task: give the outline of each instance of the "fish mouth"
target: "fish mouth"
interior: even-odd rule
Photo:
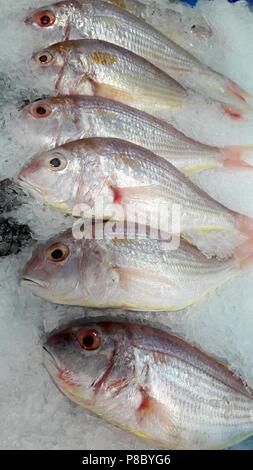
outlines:
[[[69,372],[60,362],[54,354],[46,342],[43,346],[43,361],[44,365],[50,376],[51,376],[58,387],[62,392],[67,394],[71,394],[71,388],[79,388],[80,384],[75,382],[71,381],[68,376],[63,376]]]
[[[45,367],[48,372],[53,378],[56,381],[58,374],[62,372],[62,368],[60,367],[60,363],[47,346],[44,343],[43,348],[43,362]]]
[[[31,191],[35,192],[41,196],[44,196],[44,192],[39,188],[29,181],[21,174],[18,176],[18,180],[19,182],[21,187],[30,191]]]
[[[49,284],[45,281],[40,280],[31,278],[32,277],[24,276],[21,280],[21,285],[25,287],[34,287],[47,288]]]
[[[59,363],[56,358],[51,351],[47,346],[45,343],[43,346],[43,356],[46,363],[48,362],[54,366],[58,371],[62,371],[61,370]]]

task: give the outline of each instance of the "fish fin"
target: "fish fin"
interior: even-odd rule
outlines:
[[[146,110],[147,106],[152,109],[159,104],[168,109],[179,108],[186,102],[186,93],[184,89],[177,84],[180,90],[169,89],[164,92],[164,90],[160,90],[159,86],[153,85],[152,89],[148,86],[141,94],[134,91],[135,85],[133,82],[132,87],[133,93],[128,93],[113,86],[94,82],[91,79],[93,95],[98,96],[116,101],[132,107],[137,107],[142,106]],[[139,104],[136,106],[136,102]]]
[[[229,116],[233,121],[240,121],[244,120],[244,111],[235,107],[223,103],[222,102],[221,107],[225,115]]]
[[[160,405],[159,405],[158,401],[149,395],[148,394],[144,389],[141,389],[141,395],[142,399],[137,409],[137,411],[141,416],[141,420],[146,414],[150,414],[150,413],[158,410]]]
[[[231,80],[228,80],[228,82],[227,93],[238,99],[238,101],[242,103],[246,103],[247,102],[247,98],[249,98],[249,94],[244,90],[237,84]]]
[[[248,145],[250,146],[239,146],[229,147],[221,150],[223,154],[224,158],[224,166],[230,168],[253,168],[253,144],[252,146]]]
[[[114,198],[114,202],[122,203],[126,203],[130,200],[137,200],[135,199],[145,200],[149,199],[153,200],[156,198],[160,198],[162,197],[162,193],[161,189],[155,186],[138,186],[136,187],[123,188],[116,187],[118,188],[112,187],[110,188],[113,190]]]
[[[238,247],[236,249],[234,254],[234,258],[239,262],[240,269],[242,270],[246,269],[252,265],[253,265],[253,237],[247,240],[242,244]]]
[[[150,199],[153,200],[156,198],[160,199],[163,195],[161,189],[155,186],[148,186],[124,187],[120,187],[116,186],[109,181],[108,182],[108,186],[112,192],[113,198],[113,203],[121,205],[128,203],[131,201],[136,200],[145,201]],[[138,163],[134,163],[134,165],[136,164]]]
[[[133,97],[129,94],[114,87],[110,85],[101,84],[93,82],[92,83],[92,87],[94,95],[113,100],[114,101],[118,101],[122,103],[130,106],[134,104],[133,101]]]
[[[156,429],[159,427],[168,434],[168,444],[173,447],[177,447],[180,446],[180,433],[177,428],[173,420],[169,414],[168,409],[161,403],[153,397],[152,398],[149,394],[142,386],[140,390],[141,394],[141,401],[136,411],[139,424],[146,427],[155,425]],[[147,421],[147,424],[144,422]]]
[[[110,184],[110,189],[112,190],[113,196],[113,203],[116,204],[121,204],[123,201],[123,192],[121,188],[114,186]]]

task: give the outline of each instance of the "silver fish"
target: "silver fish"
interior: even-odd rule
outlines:
[[[230,237],[235,246],[241,243],[245,237],[251,237],[253,230],[252,219],[229,210],[202,191],[167,161],[147,150],[128,142],[118,139],[92,138],[69,143],[50,151],[41,153],[20,172],[19,179],[21,185],[34,195],[50,205],[77,216],[83,213],[86,217],[90,217],[91,210],[97,219],[112,218],[119,221],[125,218],[131,223],[137,221],[142,225],[149,225],[165,234],[181,232],[182,236],[195,244],[200,248],[210,239],[214,245],[209,254],[218,254],[225,234],[225,239]],[[173,228],[174,213],[178,215],[180,226]]]
[[[144,59],[122,48],[106,42],[94,40],[81,40],[79,41],[67,41],[55,44],[44,50],[35,54],[34,60],[49,73],[53,75],[55,87],[59,94],[67,94],[80,95],[87,94],[87,91],[94,95],[114,99],[121,102],[146,111],[171,109],[182,106],[187,97],[185,90],[174,80]]]
[[[182,85],[206,96],[232,104],[245,104],[247,97],[247,93],[231,80],[204,65],[188,52],[141,19],[123,9],[109,3],[97,0],[63,2],[45,7],[35,13],[26,22],[31,23],[46,34],[51,43],[71,39],[91,39],[107,41],[129,50],[149,61],[176,80]],[[45,22],[45,18],[49,18],[49,22]]]
[[[107,321],[90,322],[85,320],[52,335],[44,345],[44,363],[50,375],[59,388],[68,398],[113,424],[140,437],[145,438],[167,448],[176,449],[221,449],[245,439],[253,433],[253,391],[225,366],[179,338],[163,331],[138,324]]]
[[[178,131],[171,125],[148,114],[114,101],[99,97],[83,96],[67,96],[65,97],[53,97],[36,101],[24,107],[21,111],[18,118],[18,127],[26,136],[32,147],[38,150],[46,150],[72,141],[90,137],[112,137],[126,140],[146,148],[169,161],[181,171],[186,174],[212,168],[223,167],[229,167],[238,168],[245,167],[253,168],[245,161],[252,150],[249,146],[218,148],[205,145],[190,139]],[[14,130],[17,132],[17,125]]]
[[[151,239],[143,233],[136,239],[132,239],[133,229],[126,233],[127,238],[120,238],[121,230],[116,228],[116,235],[110,221],[104,224],[95,223],[95,233],[89,231],[89,226],[85,226],[85,232],[76,230],[75,225],[72,231],[67,232],[39,248],[25,268],[22,279],[22,285],[30,289],[34,294],[56,303],[99,308],[126,308],[131,310],[150,311],[173,311],[180,310],[205,298],[205,296],[252,264],[252,241],[241,248],[236,249],[234,256],[226,260],[208,259],[192,246],[182,242],[179,248],[170,250],[170,243],[159,240]]]
[[[203,97],[193,92],[187,92],[175,81],[159,69],[144,59],[129,51],[120,47],[103,41],[91,40],[81,40],[77,41],[67,41],[53,45],[42,51],[34,54],[33,59],[42,71],[46,74],[48,82],[48,93],[56,92],[61,95],[92,95],[111,99],[136,108],[168,122],[173,125],[187,136],[206,144],[218,146],[244,145],[253,143],[252,137],[253,119],[249,111],[236,108]]]

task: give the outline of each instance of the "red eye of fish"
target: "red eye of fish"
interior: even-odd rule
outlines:
[[[35,20],[37,24],[41,27],[48,27],[54,24],[56,18],[54,14],[52,12],[48,11],[45,11],[41,12],[37,15]]]
[[[51,261],[55,262],[59,262],[63,261],[67,258],[69,254],[69,250],[68,246],[61,243],[56,243],[52,245],[47,249],[47,258]]]
[[[92,329],[83,329],[78,335],[78,341],[81,348],[89,351],[98,349],[101,344],[101,338],[99,334],[96,330]]]
[[[30,111],[33,117],[41,119],[41,118],[45,118],[49,116],[51,114],[52,110],[50,106],[44,103],[36,103],[36,104],[32,106]]]

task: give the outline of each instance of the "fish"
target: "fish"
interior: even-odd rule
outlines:
[[[107,42],[96,40],[83,39],[58,43],[34,54],[32,59],[37,70],[40,74],[45,73],[48,86],[48,93],[57,93],[57,95],[90,95],[110,99],[146,112],[173,125],[187,136],[205,144],[217,146],[246,145],[252,145],[253,116],[250,112],[209,99],[185,89],[177,82],[148,61],[125,49]]]
[[[125,49],[103,41],[91,40],[80,40],[78,41],[70,41],[54,44],[45,50],[36,53],[33,57],[36,63],[46,71],[51,71],[55,79],[55,87],[59,94],[85,95],[87,91],[95,95],[113,99],[144,110],[150,109],[171,108],[180,106],[187,95],[183,87],[163,72],[142,58]]]
[[[213,168],[252,168],[247,159],[251,152],[253,153],[253,146],[240,146],[220,148],[204,145],[187,137],[170,124],[139,110],[105,98],[89,96],[63,96],[36,100],[22,108],[18,116],[18,121],[15,127],[15,134],[17,130],[17,126],[32,144],[32,148],[36,147],[37,151],[47,150],[72,141],[93,137],[108,137],[122,139],[143,147],[166,159],[182,172],[187,175],[191,173]]]
[[[43,362],[50,376],[60,390],[66,397],[110,423],[138,436],[168,449],[191,450],[223,449],[253,435],[253,390],[225,365],[178,337],[167,332],[141,324],[105,320],[100,317],[97,321],[81,320],[49,336],[43,347]]]
[[[82,214],[88,218],[92,215],[97,219],[109,218],[120,221],[126,219],[130,222],[157,228],[164,234],[181,233],[182,237],[204,250],[210,250],[208,254],[213,255],[222,252],[223,238],[231,240],[231,246],[237,246],[246,238],[252,237],[253,223],[251,218],[232,211],[216,201],[194,184],[166,160],[139,146],[119,139],[102,138],[96,137],[69,143],[38,155],[19,173],[19,184],[34,196],[51,206],[78,217]],[[206,247],[210,238],[212,246]]]
[[[100,0],[88,0],[81,2],[77,1],[57,3],[51,6],[42,7],[41,11],[36,11],[26,23],[30,23],[46,35],[51,43],[73,39],[84,39],[101,40],[109,42],[131,51],[149,61],[177,81],[185,88],[189,88],[204,95],[231,105],[245,105],[248,96],[246,92],[230,79],[206,66],[188,52],[140,18],[117,6]]]
[[[116,227],[110,221],[102,223],[96,222],[91,226],[85,225],[84,231],[76,227],[38,247],[24,270],[20,284],[36,295],[54,303],[81,306],[93,308],[121,308],[140,311],[180,311],[203,300],[216,289],[252,265],[253,257],[253,240],[247,241],[240,247],[236,248],[234,255],[227,259],[207,258],[194,247],[182,241],[176,249],[171,246],[169,241],[153,238],[143,230],[134,238],[134,230],[132,226],[127,230]]]

